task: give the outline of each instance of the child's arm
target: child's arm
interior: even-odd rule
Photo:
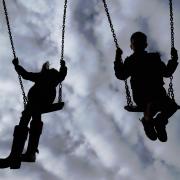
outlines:
[[[165,69],[164,70],[164,77],[171,77],[175,71],[178,65],[178,61],[177,63],[178,58],[178,54],[176,49],[174,48],[172,48],[171,51],[172,59],[168,61],[168,63]]]
[[[62,61],[61,62],[61,66],[59,74],[59,82],[62,82],[65,78],[67,74],[67,68],[64,60]]]
[[[130,75],[128,71],[128,65],[125,60],[125,63],[122,62],[121,54],[122,56],[122,51],[121,49],[117,49],[116,51],[116,55],[114,63],[114,67],[115,75],[118,79],[123,80],[127,79]]]
[[[18,58],[14,58],[16,59],[13,59],[12,63],[14,64],[15,69],[18,74],[22,76],[23,79],[29,80],[35,82],[38,77],[39,73],[37,73],[27,72],[23,67],[19,65],[19,61]]]

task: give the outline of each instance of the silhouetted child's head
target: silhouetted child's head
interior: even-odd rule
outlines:
[[[47,62],[45,62],[42,66],[41,74],[42,73],[47,73],[47,72],[51,74],[51,78],[54,79],[58,77],[59,73],[56,69],[52,68],[50,68],[50,64],[48,60]]]
[[[134,33],[133,33],[130,39],[131,43],[130,45],[131,49],[135,52],[140,52],[144,51],[147,46],[147,37],[144,33],[140,32],[136,32]]]
[[[42,66],[42,71],[49,70],[49,65],[50,67],[49,61],[45,62]]]

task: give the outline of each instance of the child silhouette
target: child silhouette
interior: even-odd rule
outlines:
[[[41,116],[42,110],[52,104],[56,96],[56,87],[65,79],[67,72],[67,68],[64,61],[61,62],[61,67],[59,72],[55,69],[49,67],[49,62],[44,63],[41,71],[36,73],[32,72],[27,72],[23,67],[19,65],[19,61],[16,57],[12,62],[13,62],[16,71],[20,75],[25,79],[34,82],[34,85],[30,89],[28,93],[28,101],[20,119],[19,125],[16,125],[14,129],[14,136],[11,151],[8,157],[4,159],[0,159],[0,168],[5,168],[9,167],[13,169],[20,168],[21,161],[30,162],[35,162],[36,158],[36,152],[38,152],[38,148],[39,140],[42,130],[43,126],[43,122],[41,120]],[[27,150],[25,154],[22,154],[24,147],[28,134],[29,131],[29,138]],[[30,129],[27,127],[30,121]]]
[[[117,78],[121,80],[125,80],[130,77],[130,82],[132,91],[133,99],[137,106],[141,107],[144,111],[144,116],[141,120],[146,134],[152,141],[158,139],[163,142],[167,141],[166,126],[170,117],[175,113],[177,109],[177,105],[167,94],[163,86],[164,84],[163,77],[167,78],[172,76],[176,69],[178,64],[178,55],[176,49],[174,48],[171,49],[172,59],[168,61],[168,64],[166,65],[162,62],[159,53],[149,53],[145,50],[147,46],[147,37],[144,33],[140,32],[135,32],[130,39],[130,46],[133,51],[133,54],[126,58],[123,64],[121,57],[122,53],[121,49],[117,49],[116,54],[114,65],[115,74]]]

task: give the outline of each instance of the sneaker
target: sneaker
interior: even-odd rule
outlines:
[[[157,135],[155,130],[154,127],[154,121],[153,120],[151,121],[146,121],[143,117],[140,121],[142,122],[146,136],[153,141],[155,141],[157,139]]]
[[[157,138],[162,142],[166,142],[168,138],[167,136],[166,127],[166,123],[162,122],[158,117],[156,120],[155,118],[155,129],[157,133]]]

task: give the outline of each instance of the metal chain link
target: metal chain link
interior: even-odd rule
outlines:
[[[174,45],[174,21],[173,8],[172,0],[169,0],[169,4],[170,14],[170,23],[171,37],[171,46],[173,49]]]
[[[169,0],[169,4],[170,16],[170,24],[171,38],[171,48],[174,48],[174,24],[173,9],[173,5],[172,0]],[[172,77],[171,75],[170,80],[168,91],[168,95],[171,99],[175,101],[174,97],[173,82],[173,75]],[[172,60],[173,56],[171,53],[171,58]]]
[[[127,80],[124,81],[125,83],[126,96],[127,102],[128,107],[129,106],[133,106],[133,104],[130,93],[129,88],[127,81]]]
[[[104,5],[105,11],[108,19],[112,34],[115,44],[116,48],[120,48],[118,42],[115,32],[112,22],[108,8],[106,0],[102,0]],[[125,83],[126,97],[127,101],[127,105],[129,106],[133,106],[133,104],[131,96],[129,89],[129,87],[127,81],[127,80],[124,81]]]
[[[67,0],[65,0],[64,5],[63,21],[62,28],[62,39],[61,44],[62,42],[61,47],[61,55],[60,62],[60,66],[61,68],[61,63],[64,59],[64,50],[65,38],[65,34],[66,20],[67,5]],[[62,85],[60,82],[59,87],[59,91],[58,102],[61,102],[62,100]]]
[[[16,55],[15,47],[14,46],[13,39],[10,26],[9,18],[6,4],[5,0],[3,0],[4,13],[6,18],[6,20],[8,31],[10,41],[11,45],[11,47],[14,58],[17,58]],[[26,106],[28,100],[25,93],[23,84],[21,76],[18,74],[19,83],[21,88],[23,98],[24,106]]]
[[[5,13],[6,20],[8,31],[10,41],[11,45],[11,47],[14,58],[16,58],[16,54],[14,45],[13,40],[13,38],[11,32],[9,20],[7,9],[6,5],[5,0],[3,0],[4,13]]]
[[[116,48],[119,48],[118,40],[117,39],[113,25],[111,19],[110,14],[108,8],[108,6],[106,0],[102,0],[104,5],[105,10],[109,23],[113,37],[115,44]]]
[[[63,21],[62,28],[62,38],[61,51],[61,55],[60,64],[61,62],[64,58],[64,46],[65,40],[64,42],[65,36],[65,31],[66,23],[66,19],[67,5],[67,0],[65,0],[64,5]]]
[[[170,80],[168,91],[168,95],[171,99],[175,101],[174,95],[173,84],[173,75],[172,77],[171,75]]]

